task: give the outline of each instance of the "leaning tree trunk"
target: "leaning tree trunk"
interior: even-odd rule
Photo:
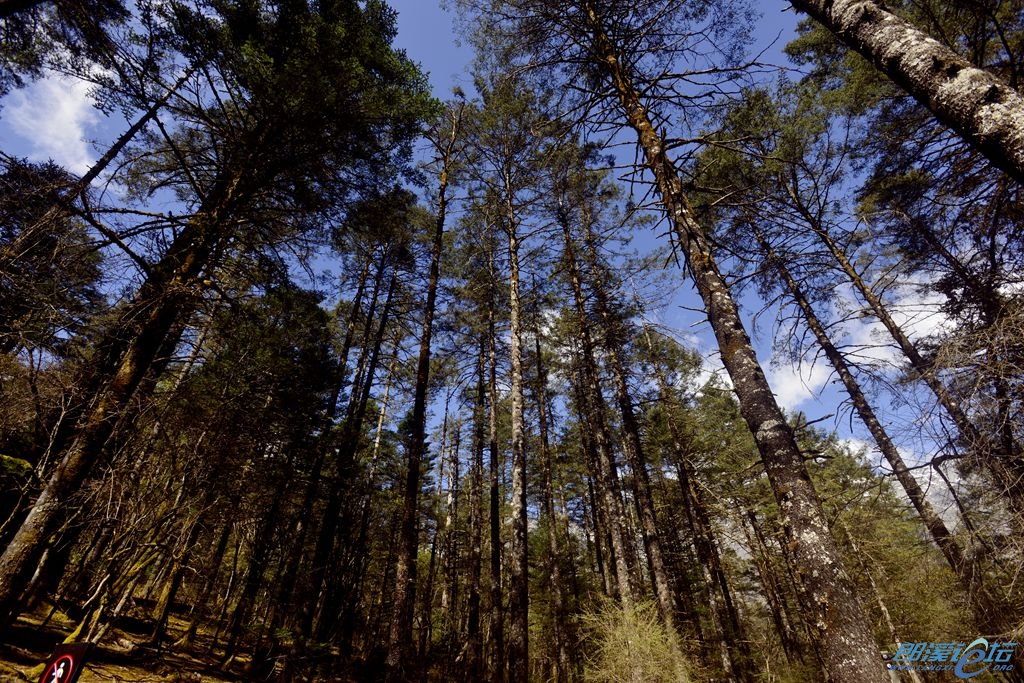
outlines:
[[[763,594],[772,618],[773,624],[788,663],[792,665],[805,663],[803,648],[793,625],[795,621],[787,599],[783,582],[776,574],[771,552],[762,534],[753,510],[739,510],[738,515],[741,527],[744,533],[763,590]]]
[[[975,580],[981,581],[981,577],[975,577],[962,549],[930,502],[917,480],[907,467],[896,447],[870,405],[845,358],[832,341],[799,284],[760,231],[754,228],[755,235],[770,264],[779,275],[788,290],[790,298],[796,303],[815,339],[841,380],[859,417],[869,431],[935,543],[943,554],[970,602],[977,626],[987,633],[1003,632],[1004,626],[1001,621],[1004,610],[993,609],[993,599],[984,586],[975,585]]]
[[[593,56],[616,94],[627,125],[635,132],[648,169],[653,173],[658,193],[700,295],[719,346],[722,361],[733,382],[742,415],[754,437],[779,507],[796,573],[800,576],[801,600],[809,621],[815,625],[827,676],[839,683],[886,683],[889,678],[863,608],[857,598],[855,586],[843,566],[842,559],[792,431],[776,401],[758,360],[730,292],[712,256],[710,244],[702,226],[695,219],[684,193],[680,172],[665,151],[665,142],[656,131],[627,70],[600,20],[596,4],[589,0],[582,4],[590,25]]]
[[[334,441],[334,430],[325,428],[315,447],[327,455],[337,446],[327,479],[337,483],[328,487],[327,500],[319,517],[320,523],[313,549],[306,585],[307,595],[299,623],[300,642],[312,636],[318,637],[334,620],[323,617],[329,610],[329,597],[335,587],[330,575],[331,557],[335,552],[347,488],[340,485],[350,476],[358,438],[364,420],[368,397],[379,356],[379,344],[375,345],[372,322],[377,319],[378,340],[389,321],[392,301],[397,282],[397,270],[392,268],[384,303],[380,315],[376,314],[384,277],[394,250],[391,244],[384,246],[378,265],[366,314],[358,361],[345,415],[338,440]],[[324,425],[332,423],[337,409],[336,404],[342,388],[340,382],[334,389]],[[350,319],[341,356],[343,370],[347,361],[354,321]],[[358,301],[354,301],[353,319],[359,315]],[[362,281],[356,298],[361,297]]]
[[[30,512],[0,558],[0,634],[18,613],[19,600],[51,534],[56,530],[65,512],[65,502],[85,481],[113,432],[119,417],[126,408],[173,330],[180,329],[179,322],[190,314],[198,302],[198,280],[226,233],[220,221],[235,198],[236,182],[222,182],[208,195],[203,207],[181,232],[158,263],[150,269],[147,279],[100,343],[99,364],[89,383],[94,389],[77,423],[70,431],[62,460],[54,470]]]
[[[929,388],[953,422],[966,445],[970,456],[986,469],[1015,516],[1019,525],[1024,523],[1024,458],[1019,444],[1012,442],[1010,452],[1003,452],[998,443],[994,442],[978,429],[964,409],[937,375],[934,367],[924,357],[906,333],[895,321],[886,305],[863,278],[849,258],[826,230],[798,200],[796,188],[788,187],[790,194],[809,227],[831,254],[842,271],[878,320],[882,323],[920,378]]]
[[[1024,183],[1024,99],[1010,86],[992,74],[975,66],[925,33],[871,0],[791,0],[791,5],[813,17],[844,43],[862,55],[991,162],[1020,183]]]

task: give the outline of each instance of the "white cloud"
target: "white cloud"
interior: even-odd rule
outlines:
[[[776,396],[778,403],[788,411],[793,411],[803,402],[816,398],[819,392],[828,382],[831,372],[831,367],[821,359],[813,363],[805,361],[800,363],[785,361],[777,361],[770,366],[767,375],[769,383]]]
[[[11,94],[4,108],[4,122],[26,147],[25,152],[15,152],[34,161],[52,160],[79,174],[86,172],[92,164],[95,156],[85,139],[87,131],[101,120],[101,115],[93,107],[88,93],[89,85],[77,79],[51,74]]]
[[[845,319],[839,327],[845,335],[845,352],[858,363],[872,364],[881,369],[887,367],[900,367],[906,363],[906,359],[882,323],[875,318],[851,290],[847,288],[838,288],[832,304],[836,315]],[[932,291],[923,291],[919,282],[909,282],[895,290],[886,303],[886,307],[896,324],[914,342],[949,330],[955,323],[940,310],[946,300],[942,294]]]

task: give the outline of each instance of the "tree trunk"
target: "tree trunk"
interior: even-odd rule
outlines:
[[[611,449],[609,433],[606,421],[606,406],[599,380],[593,340],[587,325],[587,314],[576,250],[567,216],[563,214],[558,217],[563,229],[564,244],[563,255],[573,292],[575,309],[578,320],[581,349],[580,370],[579,374],[583,382],[579,392],[580,411],[586,416],[585,422],[591,426],[590,435],[597,460],[595,471],[596,487],[599,497],[595,502],[600,506],[606,533],[610,536],[612,560],[607,566],[614,583],[613,595],[628,607],[635,601],[629,558],[631,554],[625,535],[625,512],[620,494],[619,480]]]
[[[871,0],[790,0],[793,7],[812,16],[843,42],[866,58],[991,162],[1020,183],[1024,183],[1024,117],[1024,99],[1010,86],[992,74],[976,67],[921,31]]]
[[[408,467],[406,476],[396,569],[394,601],[386,663],[386,683],[397,683],[406,680],[411,655],[413,614],[415,602],[418,537],[418,505],[422,463],[426,453],[426,422],[432,335],[440,270],[447,205],[447,192],[452,156],[458,135],[462,112],[461,108],[452,117],[452,126],[446,145],[442,150],[437,208],[422,325],[415,383],[411,430],[408,448]]]
[[[777,576],[772,561],[772,555],[765,542],[753,511],[740,511],[740,523],[748,542],[768,607],[771,614],[773,624],[787,661],[792,665],[804,662],[803,650],[793,626],[793,618],[781,582]]]
[[[926,497],[925,493],[907,466],[867,400],[843,355],[833,343],[799,284],[760,231],[755,227],[754,233],[770,264],[780,276],[788,291],[791,299],[796,303],[808,327],[842,382],[858,415],[872,436],[932,538],[943,554],[965,593],[974,613],[976,624],[986,633],[1002,632],[1005,627],[999,616],[1007,613],[1002,609],[992,609],[992,599],[984,586],[975,585],[982,577],[976,577],[960,546]]]
[[[324,617],[330,601],[329,595],[334,589],[329,580],[328,571],[331,557],[335,550],[346,488],[340,485],[350,473],[352,462],[356,454],[358,437],[365,417],[366,403],[376,367],[372,328],[380,292],[392,249],[389,244],[381,255],[366,316],[361,355],[356,374],[361,370],[362,379],[354,380],[333,466],[332,478],[337,484],[329,487],[309,570],[308,594],[299,629],[302,640],[314,635],[320,636],[327,623],[333,620]],[[383,308],[378,319],[378,337],[382,335],[390,315],[392,297],[397,281],[397,272],[392,270]],[[317,447],[328,452],[335,443],[329,436],[332,432],[326,425]],[[327,424],[332,424],[341,387],[339,382],[328,408]],[[350,339],[348,330],[345,339],[343,362],[347,361]],[[350,319],[349,327],[353,329],[354,322]],[[354,309],[352,316],[356,317],[359,313]]]
[[[881,299],[863,279],[847,256],[831,236],[799,201],[795,188],[789,186],[789,191],[802,215],[815,234],[832,255],[842,271],[895,341],[913,369],[934,394],[940,404],[953,421],[971,456],[987,470],[1020,524],[1024,524],[1024,463],[1019,444],[1013,443],[1011,452],[1004,452],[975,426],[963,408],[937,376],[933,368],[894,319]]]
[[[509,178],[506,172],[506,205],[508,224],[506,228],[508,236],[511,337],[510,343],[511,369],[511,442],[512,464],[511,476],[512,518],[512,535],[510,545],[509,584],[509,625],[507,659],[508,680],[513,683],[529,679],[528,640],[528,531],[522,350],[522,308],[520,292],[519,241]]]
[[[466,650],[466,672],[471,683],[478,683],[483,680],[483,657],[480,610],[481,599],[482,551],[483,524],[484,516],[482,508],[483,498],[483,455],[485,447],[486,375],[487,340],[485,333],[480,335],[477,363],[477,379],[476,396],[473,412],[473,460],[471,472],[470,507],[469,521],[470,527],[470,550],[468,592]]]
[[[198,299],[198,279],[213,255],[224,233],[218,223],[233,201],[237,183],[222,182],[211,192],[200,211],[181,232],[158,263],[150,269],[147,279],[101,342],[96,368],[89,383],[91,389],[87,407],[80,410],[81,417],[68,434],[66,450],[61,443],[55,450],[64,454],[30,512],[0,558],[0,634],[18,614],[20,597],[49,537],[56,529],[66,511],[66,501],[86,480],[114,430],[119,416],[125,409],[171,333],[194,308]]]
[[[779,507],[801,589],[801,599],[806,615],[815,626],[827,675],[838,683],[888,683],[889,678],[852,581],[843,567],[842,560],[792,432],[768,385],[729,289],[714,262],[706,234],[693,215],[687,201],[678,169],[666,153],[664,140],[657,133],[626,70],[602,24],[593,1],[583,2],[592,32],[592,47],[595,57],[617,95],[627,124],[635,131],[648,169],[653,173],[657,190],[705,307],[720,350],[722,361],[732,380],[742,414],[756,442]]]
[[[674,616],[677,609],[665,562],[647,466],[647,460],[640,434],[640,427],[631,398],[623,356],[623,343],[621,331],[612,315],[610,297],[605,287],[606,274],[602,269],[589,219],[585,215],[582,222],[584,246],[591,276],[591,288],[595,297],[597,311],[601,318],[604,330],[604,347],[615,386],[615,394],[622,420],[623,450],[633,476],[633,485],[642,538],[660,617],[670,631],[674,630]]]
[[[490,536],[490,597],[489,630],[486,680],[490,683],[502,683],[505,657],[503,594],[502,587],[501,495],[501,469],[498,436],[497,355],[497,343],[493,305],[488,311],[489,371],[489,514]],[[489,255],[491,277],[489,282],[494,283],[494,256],[492,251]]]
[[[898,649],[902,641],[874,577],[862,553],[844,520],[841,525],[854,557],[856,557],[861,569],[868,581],[877,604],[893,643]],[[912,683],[923,683],[921,676],[913,669],[909,669],[908,673]]]
[[[548,553],[546,567],[549,578],[554,626],[553,638],[555,653],[554,683],[567,683],[571,668],[567,639],[568,623],[561,571],[561,552],[558,531],[559,526],[554,502],[553,467],[549,436],[547,375],[542,353],[540,322],[537,318],[534,322],[535,353],[537,366],[536,397],[538,416],[538,426],[541,438],[541,459],[544,513],[548,523]]]

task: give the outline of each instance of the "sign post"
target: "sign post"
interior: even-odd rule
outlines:
[[[92,646],[92,643],[73,643],[58,645],[45,666],[39,683],[75,683],[84,667],[84,663],[87,655]]]

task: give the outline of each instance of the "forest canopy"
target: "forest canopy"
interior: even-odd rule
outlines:
[[[48,81],[82,87],[107,133],[87,168],[29,157],[14,143],[0,155],[0,678],[38,679],[55,644],[90,642],[89,668],[120,667],[123,680],[609,682],[1024,681],[1015,648],[1024,628],[1024,226],[1020,203],[1024,171],[1024,2],[913,0],[788,3],[802,21],[784,45],[762,35],[758,3],[738,0],[460,0],[450,3],[465,42],[474,52],[460,89],[432,94],[424,69],[396,45],[398,12],[380,0],[0,0],[0,95]],[[791,401],[776,380],[792,367],[816,402]]]

